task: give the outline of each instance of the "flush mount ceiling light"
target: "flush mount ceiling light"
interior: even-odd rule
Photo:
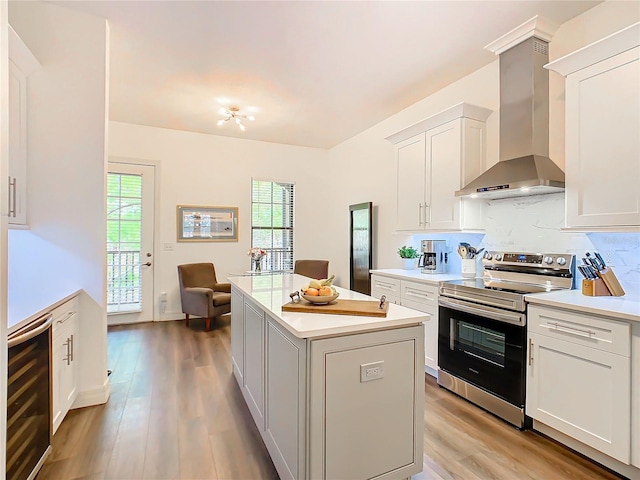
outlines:
[[[256,118],[252,115],[245,115],[239,114],[239,107],[235,106],[229,106],[220,108],[219,113],[225,116],[225,118],[219,120],[217,123],[218,126],[221,126],[232,120],[237,124],[242,131],[247,130],[242,121],[244,119],[252,121]]]

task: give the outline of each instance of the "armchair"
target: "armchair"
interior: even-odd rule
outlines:
[[[294,266],[294,273],[308,277],[316,279],[323,279],[328,277],[328,269],[329,261],[325,260],[296,260]]]
[[[187,327],[189,323],[189,316],[192,315],[206,318],[206,331],[210,331],[211,319],[230,312],[231,308],[231,285],[227,283],[217,283],[214,265],[210,262],[178,265],[178,272],[182,310],[185,315]]]

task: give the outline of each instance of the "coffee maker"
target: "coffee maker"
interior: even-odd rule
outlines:
[[[421,251],[422,253],[419,259],[418,266],[421,267],[421,273],[437,274],[446,273],[447,256],[445,240],[421,240]]]

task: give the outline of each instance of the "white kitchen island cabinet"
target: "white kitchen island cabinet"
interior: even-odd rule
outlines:
[[[624,230],[637,231],[640,226],[640,191],[637,187],[640,176],[640,60],[640,22],[621,31],[552,62],[546,67],[566,77],[566,223],[568,228],[580,230]]]
[[[252,415],[281,479],[304,479],[364,478],[402,479],[422,471],[423,444],[424,358],[424,323],[429,315],[390,303],[387,317],[373,317],[283,312],[282,305],[290,301],[289,294],[308,283],[308,278],[293,274],[229,277],[232,284],[231,339],[233,372]],[[374,300],[370,297],[337,287],[341,299]]]

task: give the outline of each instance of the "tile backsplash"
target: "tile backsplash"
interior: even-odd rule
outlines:
[[[518,198],[503,199],[490,201],[486,209],[485,224],[485,234],[422,234],[414,236],[416,243],[422,238],[445,239],[450,252],[448,268],[449,273],[460,272],[460,259],[456,252],[458,242],[464,242],[491,250],[501,250],[535,252],[566,253],[575,254],[578,262],[587,251],[598,251],[613,269],[628,294],[640,297],[640,233],[613,233],[609,232],[587,233],[563,231],[565,222],[564,193],[552,194]],[[582,278],[578,272],[578,279]]]

